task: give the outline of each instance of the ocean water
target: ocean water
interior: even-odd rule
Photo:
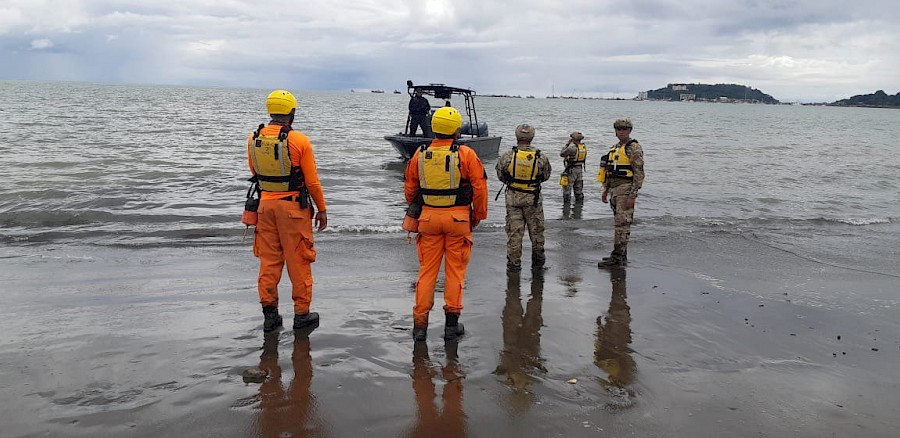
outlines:
[[[599,203],[600,187],[594,180],[600,157],[615,140],[611,125],[614,118],[629,115],[635,122],[634,136],[645,149],[647,179],[638,202],[634,239],[649,241],[689,235],[739,235],[821,262],[882,273],[897,272],[900,237],[900,110],[731,104],[478,97],[479,120],[488,122],[491,134],[504,136],[501,151],[513,146],[512,129],[521,122],[536,126],[535,144],[553,158],[554,175],[544,189],[548,228],[597,230],[580,244],[591,245],[611,239],[612,218],[608,206]],[[240,245],[244,228],[240,220],[247,184],[245,137],[265,118],[263,101],[268,90],[0,81],[0,164],[5,170],[0,177],[0,242],[9,248],[68,244],[130,247]],[[402,179],[404,163],[382,136],[402,131],[406,113],[407,95],[295,90],[301,104],[294,127],[308,135],[313,143],[329,209],[329,229],[318,237],[321,241],[359,234],[397,236],[403,214]],[[573,129],[583,132],[589,149],[586,176],[587,199],[577,222],[564,215],[557,178],[562,167],[558,152]],[[491,215],[477,233],[503,233],[503,198],[493,200],[500,186],[493,171],[496,158],[487,159]]]

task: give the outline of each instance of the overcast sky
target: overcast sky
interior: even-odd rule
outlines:
[[[737,83],[757,88],[783,101],[831,101],[881,89],[892,95],[900,91],[900,1],[896,0],[401,0],[128,0],[0,0],[0,79],[92,81],[107,83],[148,83],[296,89],[300,90],[403,89],[407,78],[417,83],[436,82],[475,88],[480,94],[564,95],[632,98],[638,91],[661,88],[670,83]]]

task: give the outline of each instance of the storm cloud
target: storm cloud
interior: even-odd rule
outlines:
[[[403,87],[406,79],[471,87],[482,93],[549,95],[632,97],[639,91],[662,87],[671,82],[738,83],[758,88],[781,100],[828,101],[882,89],[892,93],[900,91],[896,72],[900,70],[900,4],[891,0],[862,0],[851,3],[834,0],[747,0],[731,2],[704,0],[565,1],[515,0],[500,2],[465,0],[353,0],[337,2],[326,0],[249,2],[230,0],[130,1],[96,0],[8,0],[0,2],[0,79],[147,83],[329,90]]]

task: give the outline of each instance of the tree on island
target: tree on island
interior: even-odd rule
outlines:
[[[687,100],[710,101],[720,101],[725,100],[730,101],[755,102],[771,104],[776,104],[780,102],[771,96],[753,88],[737,84],[670,84],[666,87],[655,90],[647,90],[647,98],[654,100],[669,100],[674,101]]]
[[[879,90],[872,94],[862,95],[855,95],[848,99],[838,100],[828,105],[834,106],[849,106],[872,107],[900,107],[900,92],[893,96],[886,94],[883,90]]]

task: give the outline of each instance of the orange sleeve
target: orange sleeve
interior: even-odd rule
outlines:
[[[461,161],[463,165],[461,176],[469,181],[473,188],[473,200],[472,205],[474,218],[479,221],[487,218],[488,214],[488,204],[487,181],[485,170],[482,163],[476,153],[470,148],[466,146],[461,146],[460,151]]]
[[[317,174],[317,168],[311,143],[307,136],[297,131],[292,130],[289,134],[288,141],[291,153],[291,160],[292,166],[299,166],[303,174],[305,184],[313,201],[319,211],[326,211],[326,205],[322,187]]]
[[[416,151],[407,163],[404,181],[404,193],[407,204],[412,204],[418,193],[420,184],[419,181],[419,168],[418,164],[419,158],[419,151],[417,148]]]
[[[255,170],[253,166],[253,162],[250,153],[251,142],[253,138],[253,134],[249,134],[247,140],[246,149],[248,162],[248,166],[251,173],[251,174],[255,176]]]

